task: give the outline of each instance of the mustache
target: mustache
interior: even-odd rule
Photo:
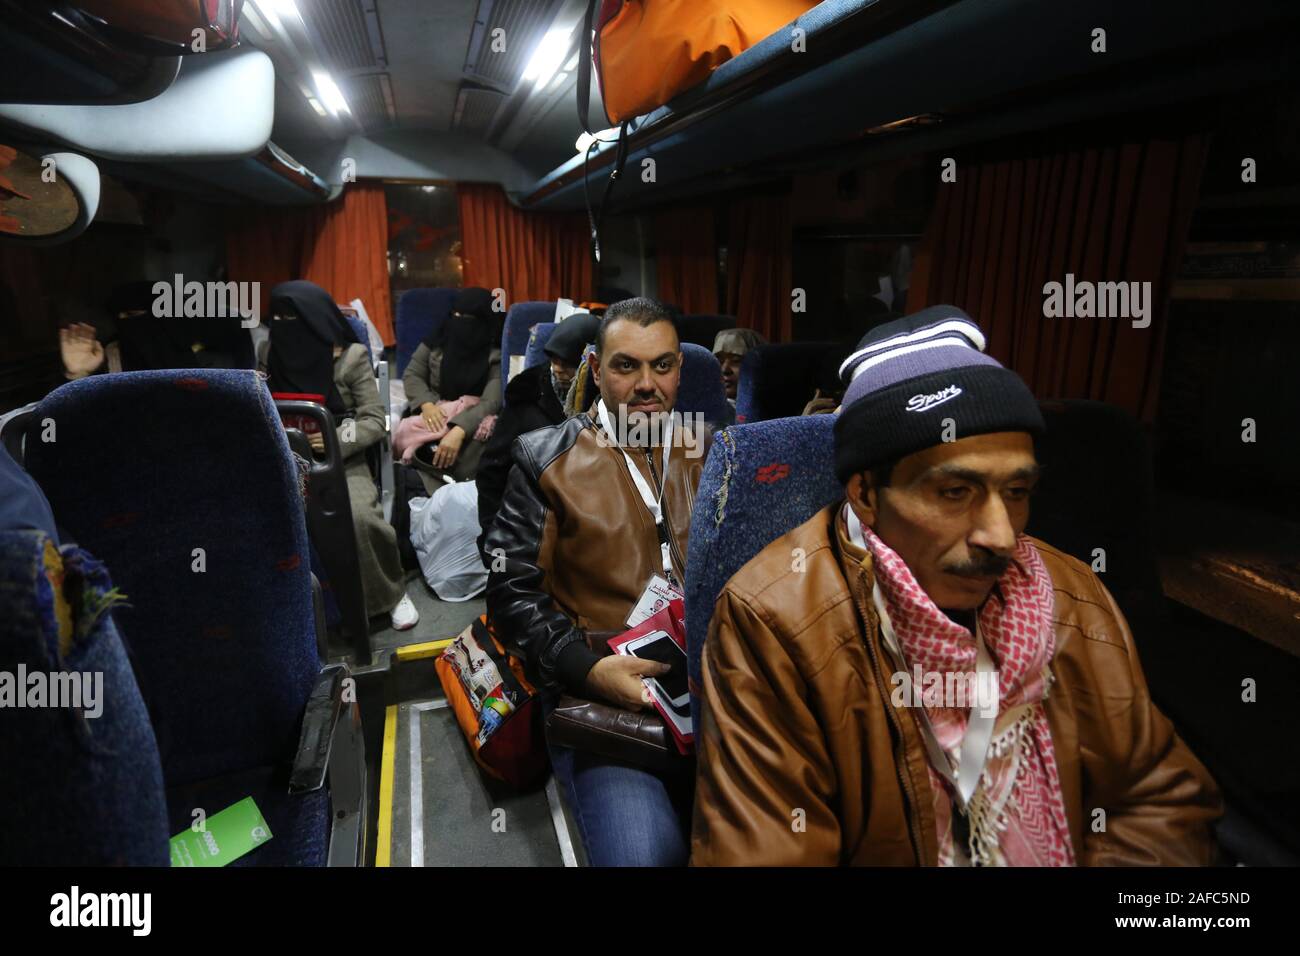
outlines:
[[[945,566],[944,570],[948,573],[959,576],[972,578],[995,577],[1000,578],[1010,566],[1011,558],[998,555],[991,552],[980,552],[965,561]]]

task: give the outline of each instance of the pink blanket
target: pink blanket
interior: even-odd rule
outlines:
[[[394,433],[393,440],[394,455],[404,464],[409,464],[417,448],[425,444],[436,442],[445,436],[450,426],[451,419],[465,410],[478,404],[480,400],[477,396],[463,396],[456,400],[439,402],[438,406],[444,417],[444,426],[436,431],[430,430],[419,413],[400,420]],[[497,416],[491,415],[484,418],[471,439],[485,442],[490,438]]]

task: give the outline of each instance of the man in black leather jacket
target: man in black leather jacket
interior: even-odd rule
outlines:
[[[489,561],[488,612],[496,632],[511,651],[525,660],[530,679],[542,688],[547,709],[561,692],[635,711],[649,708],[644,678],[666,673],[667,665],[627,656],[602,655],[598,632],[620,633],[654,575],[682,586],[690,515],[703,463],[703,435],[675,426],[670,444],[651,437],[637,444],[630,436],[656,412],[671,412],[677,396],[682,356],[670,313],[651,299],[632,299],[611,306],[602,322],[592,368],[606,414],[587,412],[515,440],[512,466],[498,516],[485,540]],[[550,746],[555,772],[568,791],[592,865],[678,865],[686,863],[692,773],[686,761],[677,771],[648,771],[583,750]],[[652,516],[657,497],[662,524]]]

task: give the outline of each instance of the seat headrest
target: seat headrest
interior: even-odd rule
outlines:
[[[707,422],[716,426],[731,425],[734,416],[732,408],[727,401],[720,363],[708,348],[688,342],[682,342],[683,363],[676,405],[676,409],[684,414],[702,414]]]
[[[828,353],[842,359],[848,352],[847,346],[826,342],[799,342],[760,345],[747,352],[741,363],[737,395],[737,421],[746,423],[799,415],[807,402],[812,399],[817,388],[825,389],[835,385],[833,370],[829,376],[825,370],[838,367],[838,361],[826,361]],[[821,382],[828,377],[830,382]]]
[[[767,545],[843,496],[843,489],[835,477],[832,430],[836,416],[825,414],[734,426],[717,433],[705,464],[692,514],[687,563],[686,606],[688,672],[693,688],[698,686],[701,654],[716,598],[731,576]]]
[[[502,330],[501,351],[501,372],[503,393],[509,379],[510,357],[515,356],[526,356],[529,344],[530,329],[537,324],[551,321],[554,317],[556,304],[551,302],[525,301],[515,303],[509,307]]]
[[[395,322],[397,376],[401,376],[415,351],[424,340],[449,317],[452,302],[459,290],[454,288],[420,288],[403,291],[398,298]]]
[[[525,367],[527,368],[546,363],[548,358],[544,350],[547,343],[557,327],[557,323],[551,322],[542,322],[535,325],[532,330],[526,352]]]

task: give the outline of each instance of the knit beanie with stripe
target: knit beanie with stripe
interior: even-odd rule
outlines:
[[[836,475],[843,484],[854,474],[888,463],[943,442],[947,420],[951,419],[950,441],[993,432],[1024,431],[1039,436],[1046,428],[1035,397],[1020,377],[983,352],[986,344],[982,331],[964,311],[942,304],[884,324],[868,332],[839,369],[846,391],[834,428]]]

